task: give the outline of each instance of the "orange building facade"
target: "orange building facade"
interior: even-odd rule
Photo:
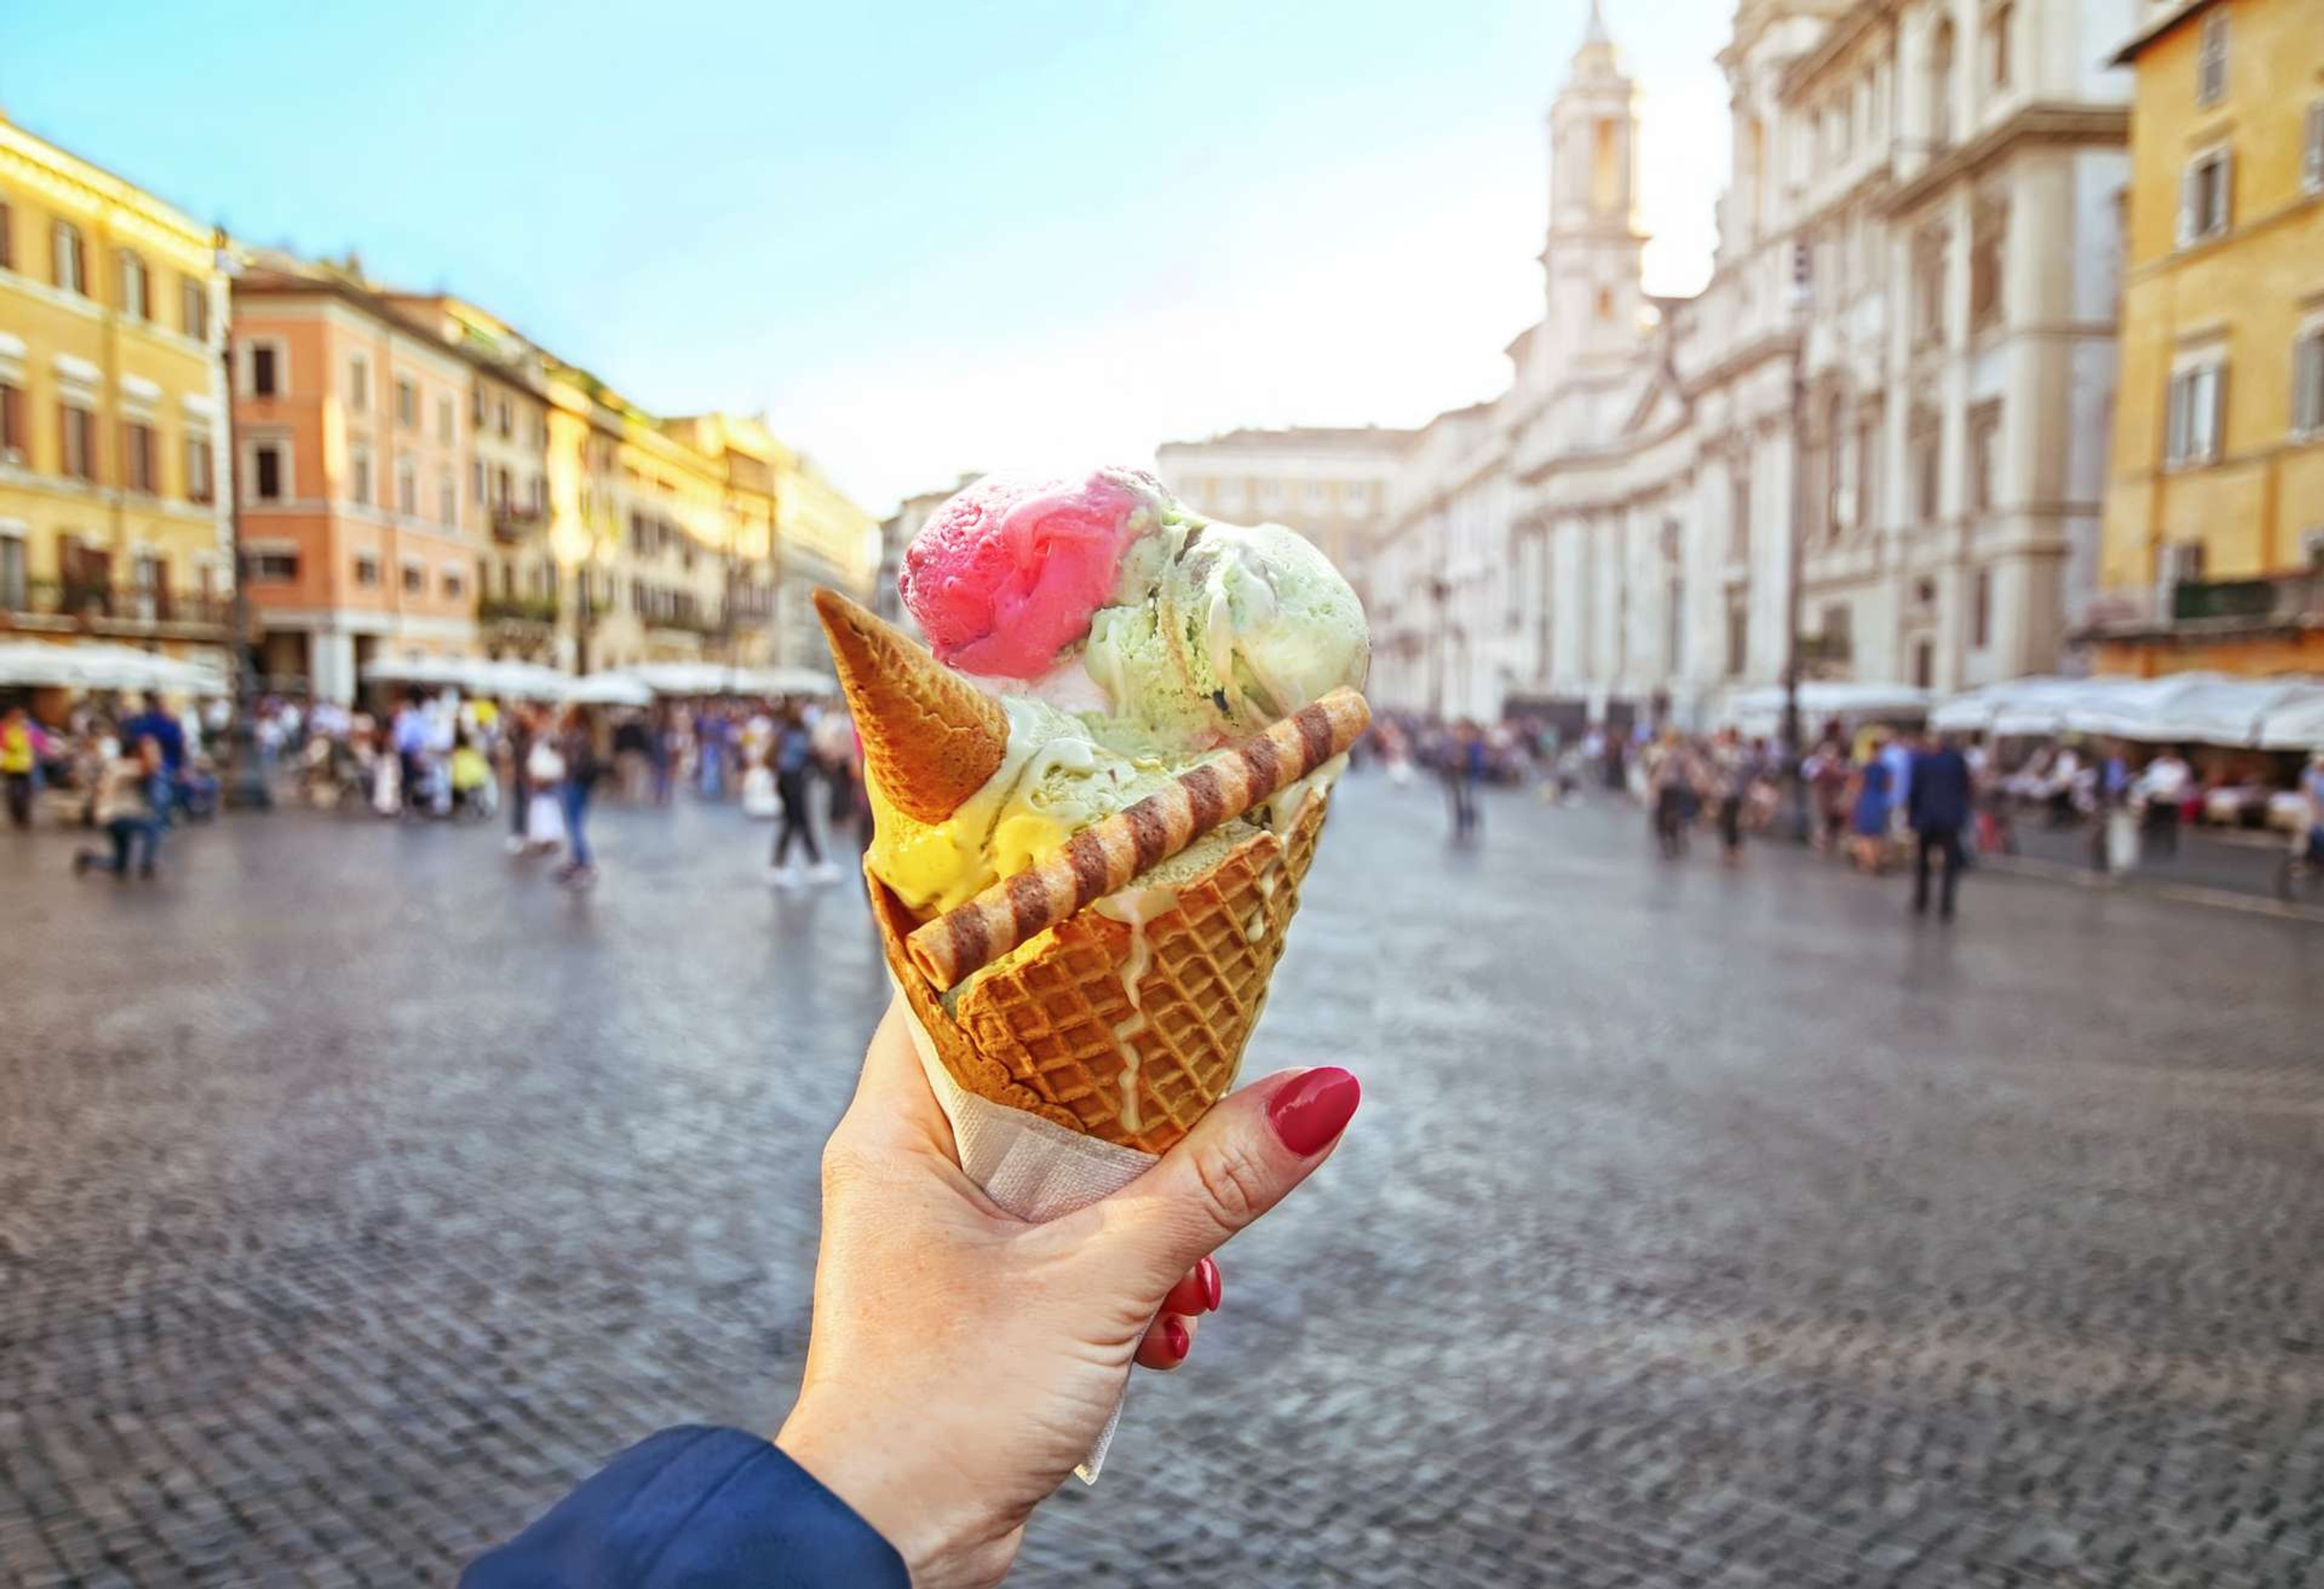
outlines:
[[[384,299],[328,269],[260,265],[235,283],[233,326],[236,465],[247,588],[260,631],[261,670],[280,687],[307,688],[321,698],[350,700],[374,661],[476,653],[480,560],[487,547],[469,500],[475,366],[458,352],[398,315]]]

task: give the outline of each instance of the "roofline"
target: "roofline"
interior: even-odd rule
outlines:
[[[135,181],[81,156],[54,141],[0,114],[0,149],[13,144],[35,146],[17,151],[23,159],[37,161],[44,158],[60,167],[67,178],[96,190],[104,197],[142,211],[149,222],[179,232],[180,241],[192,247],[207,249],[214,246],[223,228],[201,223],[190,213]]]
[[[2139,54],[2181,24],[2217,4],[2221,0],[2183,0],[2177,8],[2147,23],[2127,40],[2107,63],[2115,67],[2133,67]]]

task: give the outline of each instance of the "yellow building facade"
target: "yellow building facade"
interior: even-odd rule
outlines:
[[[2181,0],[2158,7],[2116,60],[2136,76],[2114,454],[2107,491],[2100,581],[2107,596],[2090,632],[2101,671],[2148,675],[2204,667],[2252,675],[2324,670],[2324,6],[2314,0]]]
[[[100,638],[226,666],[234,568],[224,349],[228,317],[226,280],[211,229],[133,185],[0,118],[0,636],[65,642]]]

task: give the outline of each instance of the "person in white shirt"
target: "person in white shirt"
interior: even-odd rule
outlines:
[[[2144,809],[2144,831],[2153,840],[2158,854],[2176,858],[2181,811],[2192,777],[2192,770],[2172,748],[2166,748],[2149,762],[2134,786],[2134,800]]]

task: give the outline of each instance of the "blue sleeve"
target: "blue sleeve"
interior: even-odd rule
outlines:
[[[908,1575],[897,1551],[841,1501],[770,1441],[738,1430],[689,1427],[666,1430],[628,1449],[509,1543],[482,1557],[461,1577],[462,1589],[909,1589]]]

